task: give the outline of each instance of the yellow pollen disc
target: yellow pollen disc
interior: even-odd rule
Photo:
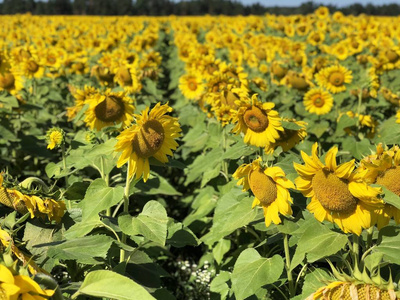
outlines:
[[[388,50],[386,53],[386,57],[388,58],[389,62],[393,63],[397,61],[399,59],[399,55],[394,51],[392,50]]]
[[[121,99],[114,96],[107,96],[106,99],[97,105],[94,110],[97,118],[104,122],[114,122],[118,120],[123,116],[124,112],[124,105],[122,100]]]
[[[197,83],[195,79],[190,79],[188,83],[188,86],[190,90],[195,91],[196,91],[197,87]]]
[[[344,284],[335,287],[330,290],[326,295],[327,299],[335,300],[350,299],[348,300],[355,299],[364,300],[373,299],[377,299],[388,300],[392,299],[388,291],[379,288],[372,285],[365,284],[361,284],[354,286],[352,290],[350,289],[352,285],[350,284]]]
[[[38,71],[39,67],[37,63],[33,61],[31,61],[29,62],[27,67],[30,72],[35,73]]]
[[[0,73],[0,87],[6,89],[12,88],[15,82],[15,80],[14,76],[10,73],[6,73],[3,77]]]
[[[267,128],[269,124],[269,120],[267,115],[259,108],[255,106],[250,107],[252,108],[246,110],[243,116],[243,119],[248,128],[255,132],[262,132]]]
[[[113,81],[113,75],[111,74],[110,73],[107,68],[103,67],[99,67],[98,70],[98,75],[101,80],[110,82]]]
[[[250,172],[249,180],[250,188],[253,193],[257,199],[259,199],[262,204],[265,205],[271,204],[273,202],[277,199],[277,188],[275,182],[261,170],[260,169]]]
[[[164,128],[160,122],[156,120],[148,120],[140,129],[138,133],[134,138],[132,144],[133,149],[139,157],[143,158],[147,158],[154,155],[161,147],[163,143],[165,136]]]
[[[116,76],[122,81],[124,85],[130,85],[132,84],[132,80],[131,75],[128,69],[126,68],[121,68]]]
[[[345,180],[341,179],[334,174],[328,171],[322,169],[317,171],[312,180],[312,186],[315,193],[316,198],[325,209],[335,212],[342,213],[349,213],[353,212],[356,208],[357,203],[357,199],[351,194],[348,188],[348,185]]]
[[[400,166],[396,166],[396,167],[388,169],[381,175],[377,178],[376,183],[380,185],[384,186],[394,193],[400,196],[400,184],[399,180],[400,176]]]
[[[317,107],[321,107],[325,104],[325,100],[323,98],[321,94],[317,94],[315,95],[311,98],[313,105]]]
[[[314,34],[313,39],[315,42],[320,42],[321,40],[321,38],[319,34]]]
[[[339,86],[343,85],[345,78],[343,73],[336,71],[329,75],[329,79],[328,79],[331,84],[335,86]]]

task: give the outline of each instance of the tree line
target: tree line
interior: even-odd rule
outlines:
[[[38,15],[149,15],[153,16],[174,15],[202,15],[206,14],[213,15],[262,15],[268,13],[280,15],[301,14],[311,14],[320,4],[311,1],[304,3],[297,7],[268,7],[259,3],[248,5],[243,4],[235,0],[193,0],[189,1],[157,0],[71,0],[50,0],[46,1],[24,0],[3,0],[0,4],[0,14],[32,13]],[[339,8],[335,6],[328,6],[331,12],[339,10],[346,14],[358,15],[362,13],[373,15],[395,16],[400,15],[400,5],[396,4],[378,5],[371,4],[363,5],[357,3],[346,7]]]

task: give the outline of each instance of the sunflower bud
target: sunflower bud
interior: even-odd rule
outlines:
[[[57,127],[53,127],[47,131],[46,138],[46,140],[48,144],[47,149],[53,150],[55,147],[60,147],[65,141],[65,133],[63,129]]]

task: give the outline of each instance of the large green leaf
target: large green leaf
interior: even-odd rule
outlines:
[[[395,264],[400,265],[400,255],[399,257],[400,249],[400,228],[393,226],[387,226],[379,231],[379,242],[378,246],[374,248],[373,252],[383,254],[383,260],[387,262]]]
[[[291,269],[295,268],[297,265],[301,263],[305,256],[307,256],[307,262],[313,262],[336,253],[346,246],[348,238],[345,234],[338,233],[331,230],[313,218],[311,218],[303,223],[297,231],[303,233],[298,241],[296,251],[292,260]],[[292,233],[296,235],[296,232]]]
[[[303,300],[305,299],[320,288],[326,285],[326,283],[331,281],[335,281],[335,278],[333,277],[326,271],[324,269],[318,268],[309,273],[305,276],[304,283],[302,289],[302,294],[297,296],[291,300]]]
[[[348,137],[344,139],[342,144],[344,149],[345,149],[351,153],[356,159],[362,159],[364,156],[369,154],[374,147],[367,138],[360,141],[356,141],[354,137]]]
[[[103,179],[98,178],[90,184],[86,192],[85,197],[80,203],[79,205],[82,209],[82,222],[96,218],[98,217],[98,213],[117,204],[123,200],[124,190],[122,186],[114,187],[108,187],[106,183]]]
[[[74,296],[75,299],[79,294],[83,294],[96,297],[102,297],[120,300],[130,300],[134,299],[147,300],[156,299],[148,293],[144,288],[132,280],[124,276],[109,270],[98,270],[89,273],[85,278],[85,279],[78,291]]]
[[[155,201],[149,201],[144,207],[142,212],[136,217],[132,217],[128,215],[123,215],[118,218],[118,222],[121,229],[125,234],[132,236],[139,235],[143,236],[149,240],[156,242],[162,245],[165,245],[167,234],[167,227],[168,219],[167,214],[165,209],[159,202]]]
[[[246,225],[252,221],[253,221],[257,214],[257,210],[251,208],[253,197],[246,197],[246,194],[239,188],[235,186],[218,201],[214,214],[213,223],[212,227],[209,233],[202,238],[203,242],[210,245],[228,235],[235,230]]]
[[[55,259],[72,260],[85,264],[96,264],[101,263],[101,260],[105,258],[110,247],[114,240],[111,237],[103,235],[93,235],[91,236],[87,236],[65,241],[54,243],[51,245],[42,245],[45,246],[49,246],[48,251],[48,256]],[[96,260],[98,257],[100,260]]]
[[[256,293],[256,291],[264,285],[273,283],[278,280],[283,271],[284,265],[282,257],[278,255],[273,256],[272,258],[264,258],[254,249],[250,248],[243,251],[239,256],[235,264],[231,279],[232,277],[232,288],[235,294],[237,300],[242,300]]]

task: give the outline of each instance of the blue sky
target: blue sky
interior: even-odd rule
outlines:
[[[371,0],[318,0],[313,3],[332,4],[339,7],[344,6],[350,5],[355,3],[359,3],[364,5],[370,3],[376,5],[380,5],[393,3],[400,4],[400,0],[381,0],[377,1]],[[266,6],[298,6],[304,2],[308,2],[307,0],[303,1],[295,0],[238,0],[245,4],[252,4],[257,2]]]

